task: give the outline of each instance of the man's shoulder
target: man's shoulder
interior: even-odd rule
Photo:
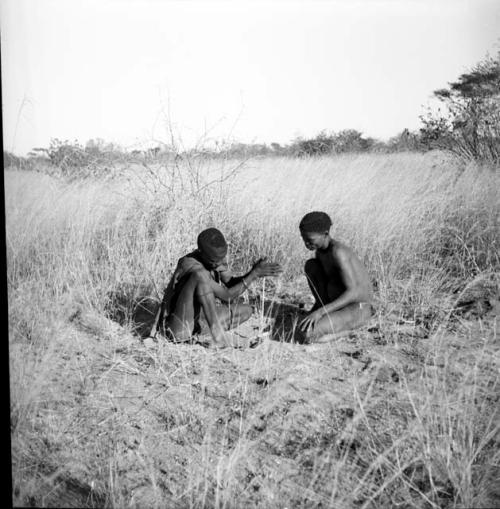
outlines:
[[[354,251],[348,245],[343,242],[335,240],[331,244],[330,248],[335,252],[340,253],[351,253]]]
[[[332,257],[336,260],[341,261],[345,261],[351,259],[356,256],[353,250],[349,246],[342,242],[338,241],[333,241],[330,245],[328,250]]]
[[[179,259],[177,267],[183,271],[195,271],[202,270],[208,272],[208,271],[197,257],[195,251],[184,256]]]

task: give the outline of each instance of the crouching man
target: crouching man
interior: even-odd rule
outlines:
[[[367,323],[372,315],[372,304],[373,295],[372,286],[368,273],[360,260],[352,250],[342,243],[331,238],[330,229],[332,222],[329,216],[323,212],[312,212],[305,215],[301,221],[299,227],[301,235],[307,249],[315,252],[315,257],[306,261],[305,272],[308,283],[316,302],[306,317],[300,322],[299,327],[305,334],[307,342],[319,342],[334,338],[340,333],[355,329]]]
[[[176,269],[165,291],[158,320],[159,329],[167,338],[180,342],[187,341],[200,332],[209,332],[213,339],[215,346],[223,347],[230,346],[241,346],[226,332],[249,319],[252,313],[252,306],[237,302],[237,298],[243,294],[255,279],[267,276],[277,276],[283,271],[278,263],[268,262],[264,259],[259,260],[245,276],[234,277],[225,262],[228,249],[226,241],[222,233],[213,227],[200,232],[197,241],[198,249],[179,259]],[[216,298],[222,301],[222,305],[217,304]]]

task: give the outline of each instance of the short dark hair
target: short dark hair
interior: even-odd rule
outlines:
[[[223,258],[227,253],[227,243],[222,233],[217,228],[209,228],[199,233],[197,241],[198,249],[212,258]]]
[[[317,211],[313,211],[305,215],[302,219],[299,225],[299,229],[304,232],[318,233],[327,232],[332,225],[332,221],[328,214],[324,212]]]

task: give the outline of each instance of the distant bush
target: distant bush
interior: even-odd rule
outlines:
[[[67,140],[62,141],[56,138],[51,140],[49,148],[47,151],[48,156],[52,164],[61,168],[64,172],[68,172],[77,169],[90,165],[92,161],[92,155],[84,150],[84,148],[75,140],[72,144]]]
[[[333,146],[333,136],[327,135],[325,131],[321,131],[316,137],[308,139],[298,138],[292,143],[291,150],[292,154],[300,157],[309,156],[315,156],[328,154],[332,152]]]
[[[12,167],[16,167],[19,166],[20,161],[20,157],[17,156],[7,151],[3,151],[3,158],[4,168]]]
[[[34,160],[43,156],[63,177],[79,178],[103,176],[108,175],[111,171],[111,169],[116,163],[133,160],[133,157],[114,144],[105,142],[101,139],[89,140],[84,147],[76,140],[72,142],[53,138],[48,148],[36,148],[31,151],[29,155]]]
[[[107,142],[99,137],[95,139],[91,139],[86,142],[85,151],[90,156],[92,156],[93,160],[102,164],[117,161],[121,161],[128,158],[131,154],[126,153],[120,146],[110,142]],[[153,153],[157,154],[160,148],[155,148]]]
[[[291,155],[302,157],[307,156],[314,156],[330,154],[357,153],[370,151],[375,146],[375,140],[371,138],[364,138],[362,134],[358,131],[353,129],[347,129],[335,133],[327,134],[326,131],[321,131],[316,137],[308,139],[299,138],[294,141],[290,147]]]
[[[4,169],[11,168],[22,170],[29,170],[33,169],[32,162],[28,159],[23,157],[17,156],[7,151],[3,151],[3,159]]]
[[[426,149],[426,145],[422,143],[422,139],[419,133],[412,132],[405,128],[401,133],[390,139],[385,146],[383,151],[388,152],[404,152],[421,151]]]
[[[207,148],[197,148],[189,151],[183,155],[192,156],[204,156],[210,158],[231,158],[240,159],[261,156],[273,155],[273,149],[270,145],[255,143],[256,144],[236,142],[230,143],[218,143],[216,149],[212,150]],[[273,144],[279,146],[278,144]]]

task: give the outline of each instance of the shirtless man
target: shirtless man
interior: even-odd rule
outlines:
[[[354,329],[364,325],[372,315],[372,309],[371,304],[373,296],[372,287],[368,273],[355,253],[347,246],[331,238],[329,233],[332,222],[329,216],[323,212],[312,212],[305,215],[299,225],[301,235],[307,249],[315,251],[316,257],[308,260],[305,265],[305,272],[311,290],[315,299],[315,303],[309,313],[299,324],[301,331],[305,333],[307,341],[320,342],[320,338],[328,334],[335,334]]]
[[[235,341],[225,332],[249,319],[252,313],[252,306],[236,302],[235,300],[244,293],[252,282],[258,278],[279,275],[282,271],[280,264],[268,262],[263,259],[259,260],[246,275],[235,278],[224,262],[228,248],[224,237],[220,231],[214,228],[209,228],[200,233],[197,240],[198,249],[181,258],[178,262],[177,267],[165,291],[158,322],[161,331],[168,337],[176,341],[186,341],[202,331],[203,326],[207,325],[216,346],[235,346]],[[226,305],[217,305],[215,297],[226,303]],[[202,309],[206,324],[200,321]]]

